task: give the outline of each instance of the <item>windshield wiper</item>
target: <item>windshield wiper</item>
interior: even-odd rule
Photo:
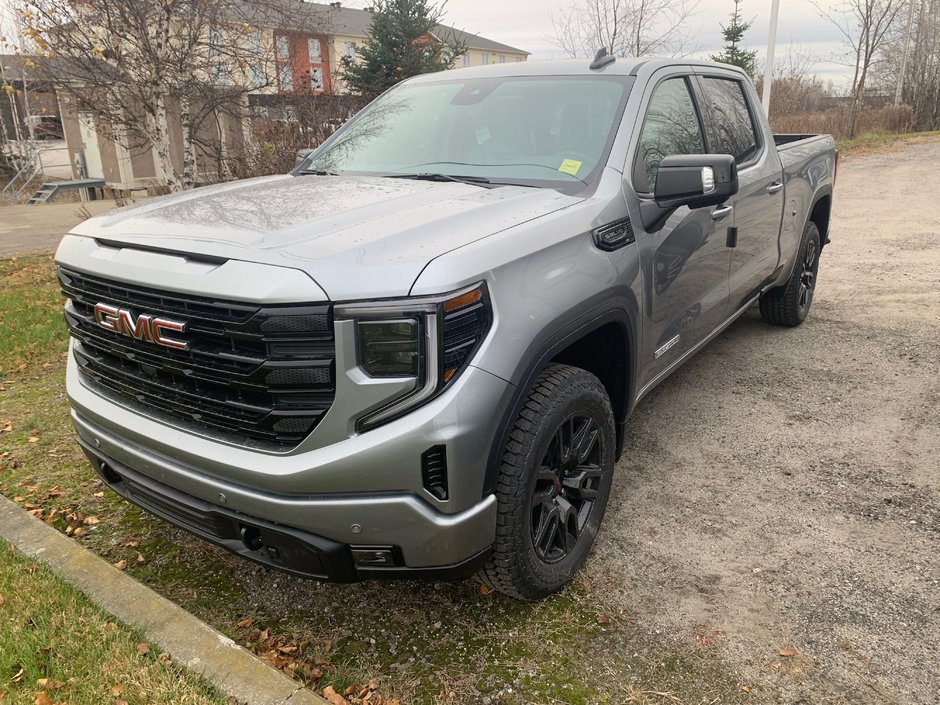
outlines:
[[[418,173],[414,174],[406,173],[385,174],[386,178],[395,178],[444,182],[455,182],[482,186],[480,187],[494,186],[490,179],[484,177],[474,176],[458,176],[440,173]]]
[[[300,175],[307,175],[330,176],[339,176],[338,172],[331,171],[318,169],[305,169],[299,172]]]

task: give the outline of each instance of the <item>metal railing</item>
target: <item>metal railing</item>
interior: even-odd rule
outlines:
[[[3,188],[0,192],[0,196],[12,203],[19,201],[23,193],[37,177],[41,176],[43,172],[43,166],[41,160],[41,153],[37,150],[32,150],[27,157],[19,170]]]

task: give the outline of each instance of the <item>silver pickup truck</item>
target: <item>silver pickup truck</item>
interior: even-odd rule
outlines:
[[[294,173],[203,188],[88,220],[63,239],[56,257],[72,337],[66,385],[79,442],[103,480],[117,493],[170,522],[264,565],[318,580],[348,581],[391,576],[450,578],[476,574],[495,588],[522,599],[537,599],[559,589],[583,563],[599,530],[631,413],[645,394],[755,303],[768,323],[793,327],[803,321],[813,301],[820,252],[827,241],[837,155],[831,136],[773,136],[746,75],[729,66],[689,61],[600,58],[592,62],[528,63],[461,69],[407,80],[381,96],[306,158]]]

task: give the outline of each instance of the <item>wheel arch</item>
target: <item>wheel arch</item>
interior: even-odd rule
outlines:
[[[832,191],[831,187],[827,187],[820,190],[816,195],[809,211],[807,222],[812,222],[816,224],[820,234],[820,244],[823,248],[828,241],[829,230],[831,221],[832,195]]]
[[[535,345],[524,357],[513,380],[516,387],[513,399],[506,409],[490,448],[483,490],[484,495],[492,493],[504,449],[516,417],[524,404],[528,389],[541,371],[551,364],[565,364],[584,369],[597,376],[606,389],[612,404],[616,428],[616,458],[620,456],[624,444],[625,423],[633,408],[635,396],[636,370],[635,362],[636,312],[620,307],[611,307],[562,326],[560,330],[543,343]]]

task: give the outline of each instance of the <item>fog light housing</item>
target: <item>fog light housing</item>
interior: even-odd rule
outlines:
[[[397,565],[394,553],[393,547],[387,546],[352,546],[351,552],[355,565],[361,567],[392,567]]]

